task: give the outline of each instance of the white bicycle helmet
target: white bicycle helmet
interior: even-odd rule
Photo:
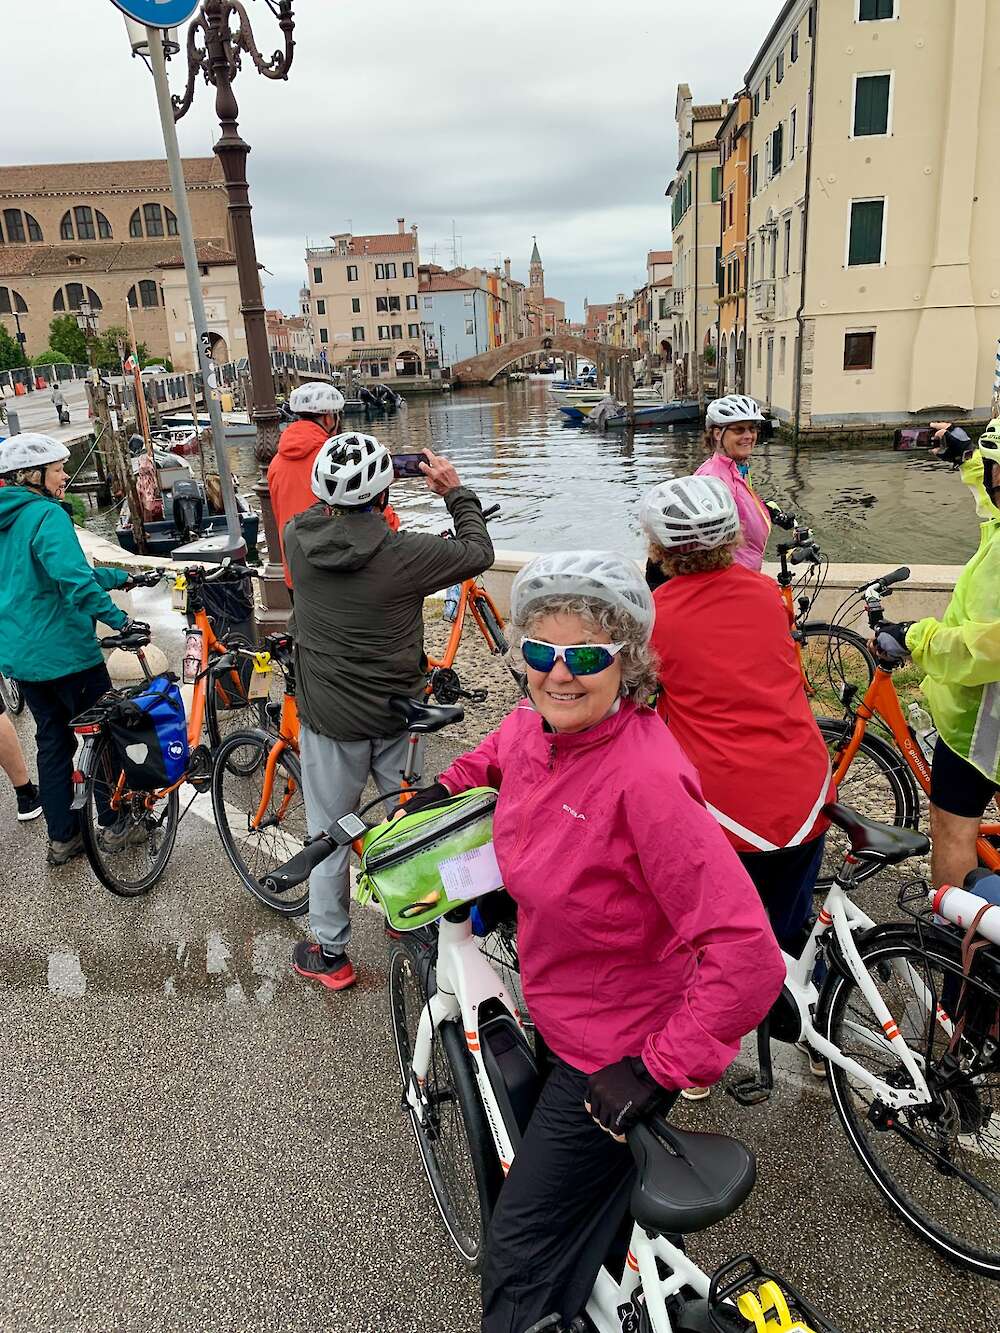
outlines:
[[[979,452],[982,457],[995,463],[1000,463],[1000,417],[991,420],[983,433],[979,436],[978,447]]]
[[[289,409],[296,414],[320,415],[329,414],[340,414],[344,408],[345,400],[343,394],[333,386],[322,382],[309,382],[294,389],[289,396],[288,403]]]
[[[313,463],[311,489],[318,499],[332,506],[361,506],[372,503],[393,481],[394,474],[391,456],[385,446],[372,436],[351,432],[333,436],[323,444]]]
[[[744,395],[729,395],[712,401],[707,407],[706,420],[708,425],[724,427],[733,425],[739,422],[750,421],[763,422],[765,417],[758,403],[751,397]]]
[[[15,435],[0,443],[0,474],[42,468],[50,464],[68,459],[70,455],[67,447],[49,436],[39,433],[26,432]]]
[[[637,622],[648,638],[652,631],[654,613],[651,593],[637,565],[626,557],[611,551],[584,550],[547,553],[537,556],[519,571],[513,582],[511,593],[511,611],[514,622],[523,625],[532,604],[553,597],[579,597],[597,600],[624,611]]]
[[[661,483],[645,494],[640,504],[639,519],[648,536],[665,551],[685,551],[714,549],[736,539],[740,533],[740,522],[733,495],[720,479],[712,477],[686,476]]]

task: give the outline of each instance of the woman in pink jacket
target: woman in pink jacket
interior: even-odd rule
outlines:
[[[524,994],[547,1053],[547,1080],[492,1217],[483,1276],[484,1331],[520,1333],[554,1312],[567,1324],[580,1313],[626,1213],[635,1167],[621,1136],[634,1122],[671,1103],[681,1088],[715,1082],[735,1057],[742,1037],[760,1022],[781,989],[784,966],[754,886],[703,801],[696,773],[656,713],[644,705],[655,683],[655,661],[650,652],[653,603],[637,566],[617,553],[568,552],[537,556],[514,580],[511,614],[522,641],[530,696],[483,742],[440,775],[437,796],[484,784],[499,787],[493,838],[506,889],[517,905],[519,953]]]
[[[759,573],[771,527],[771,508],[761,499],[753,487],[750,471],[750,460],[764,416],[757,402],[745,395],[730,395],[710,402],[706,415],[706,447],[712,454],[696,471],[695,475],[717,477],[723,481],[735,499],[743,534],[743,543],[735,552],[735,562]]]

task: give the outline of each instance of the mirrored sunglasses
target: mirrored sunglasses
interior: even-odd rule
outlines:
[[[557,659],[562,659],[570,672],[576,677],[596,674],[605,670],[611,665],[615,656],[625,647],[624,643],[603,644],[557,645],[533,639],[524,639],[521,645],[522,656],[527,666],[537,671],[546,673],[552,670]]]

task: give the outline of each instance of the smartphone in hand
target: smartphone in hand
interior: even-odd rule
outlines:
[[[427,459],[423,452],[417,453],[400,453],[392,456],[393,469],[395,478],[409,478],[422,477],[421,464],[426,463]]]

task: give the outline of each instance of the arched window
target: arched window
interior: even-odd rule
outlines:
[[[75,207],[63,215],[60,226],[60,239],[65,240],[91,240],[99,237],[103,239],[114,239],[111,226],[104,214],[85,205]]]
[[[133,309],[139,308],[140,303],[143,308],[153,308],[159,305],[158,287],[156,281],[147,279],[140,282],[129,289],[127,300],[129,305]]]
[[[146,237],[162,237],[164,233],[162,210],[158,203],[145,203],[143,207],[143,217]]]
[[[129,234],[131,238],[143,238],[142,225],[140,211],[137,207],[131,217],[129,227]]]
[[[177,219],[175,215],[170,208],[165,207],[166,221],[166,228],[168,236],[177,236],[179,233]]]
[[[0,286],[0,314],[27,313],[28,307],[21,295],[13,289],[9,289],[4,286]]]
[[[102,303],[99,297],[93,290],[78,283],[68,283],[64,289],[58,289],[54,295],[52,307],[54,311],[78,310],[85,293],[93,310],[102,310]]]
[[[4,225],[3,230],[5,234],[0,234],[0,244],[5,240],[10,243],[22,243],[26,241],[39,242],[43,240],[43,233],[34,216],[19,209],[4,209],[3,216]]]

